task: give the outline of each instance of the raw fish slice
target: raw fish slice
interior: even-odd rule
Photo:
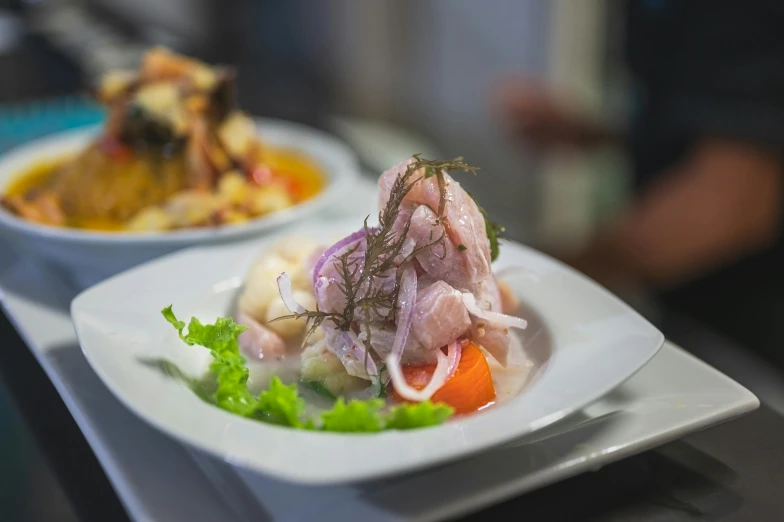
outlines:
[[[468,291],[485,277],[471,268],[472,257],[467,255],[468,250],[462,251],[457,245],[447,239],[421,251],[417,256],[417,260],[427,275],[436,280],[443,280],[451,286],[461,290]],[[434,212],[427,206],[419,206],[412,216],[408,234],[410,238],[415,240],[418,247],[432,242],[440,237],[444,232],[443,226],[437,223],[437,218]]]
[[[463,303],[461,293],[442,281],[437,281],[418,292],[416,304],[414,308],[411,328],[400,363],[417,365],[435,362],[437,349],[445,346],[470,330],[472,323]],[[395,335],[395,326],[384,324],[374,326],[371,330],[371,345],[380,358],[385,358],[391,351]]]
[[[475,284],[489,277],[491,273],[490,264],[491,260],[489,240],[487,238],[484,218],[475,202],[450,175],[444,173],[446,198],[444,208],[445,226],[448,242],[460,250],[465,257],[464,265],[466,278],[470,284]],[[441,198],[437,176],[424,179],[424,174],[421,170],[415,174],[413,179],[421,178],[413,186],[404,199],[403,209],[410,208],[406,204],[415,204],[427,206],[436,216]],[[410,158],[383,172],[379,179],[379,203],[383,209],[389,198],[391,188],[398,176],[402,175],[414,159]]]
[[[438,281],[418,293],[410,334],[427,350],[435,350],[447,345],[469,330],[471,326],[471,321],[463,302],[461,293],[443,281]]]
[[[389,324],[375,324],[371,328],[370,344],[376,354],[383,359],[391,353],[396,331],[396,326]],[[424,347],[411,335],[409,335],[401,359],[401,364],[406,365],[419,365],[433,363],[436,361],[436,355],[433,350],[429,350]]]

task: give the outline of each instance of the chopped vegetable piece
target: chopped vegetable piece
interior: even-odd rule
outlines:
[[[470,413],[490,404],[495,400],[496,394],[489,366],[483,352],[475,343],[468,341],[463,345],[461,358],[455,373],[432,397],[432,402],[446,404],[454,408],[456,414]],[[414,388],[421,389],[428,383],[435,369],[435,365],[408,366],[403,367],[403,373],[408,383]],[[405,401],[393,391],[395,398],[401,401]]]
[[[500,252],[499,247],[499,239],[502,238],[502,234],[505,232],[505,228],[497,223],[489,220],[481,207],[480,208],[485,216],[486,235],[487,234],[490,244],[491,252],[491,261],[495,261],[498,257]]]
[[[317,394],[326,398],[334,400],[336,399],[336,396],[331,392],[320,382],[311,380],[307,381],[305,380],[300,381],[301,385],[311,390]]]

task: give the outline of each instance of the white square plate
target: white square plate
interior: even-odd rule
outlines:
[[[194,315],[206,320],[229,314],[248,265],[277,237],[225,246],[186,250],[133,269],[83,292],[72,302],[72,315],[81,346],[90,364],[109,389],[136,414],[160,430],[229,462],[283,479],[310,484],[325,484],[347,482],[415,470],[469,455],[545,427],[605,395],[640,369],[662,347],[663,335],[631,308],[585,277],[536,251],[506,242],[496,268],[525,267],[525,276],[506,280],[528,310],[529,327],[523,335],[523,345],[543,363],[537,376],[520,395],[501,406],[433,428],[368,435],[349,435],[307,432],[267,425],[234,416],[199,400],[186,386],[144,363],[148,359],[169,358],[193,376],[206,370],[207,351],[183,345],[159,312],[170,303],[182,318]],[[324,239],[357,229],[356,221],[302,227],[296,232]]]

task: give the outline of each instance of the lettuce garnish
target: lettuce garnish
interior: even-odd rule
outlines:
[[[322,413],[323,427],[324,431],[347,432],[360,432],[364,433],[380,431],[386,427],[382,416],[379,412],[384,405],[384,401],[380,399],[371,399],[364,401],[353,400],[346,403],[339,397],[330,411]]]
[[[386,429],[397,429],[402,430],[419,428],[441,424],[453,414],[454,410],[450,407],[442,403],[433,403],[429,401],[419,403],[396,406],[391,409],[387,418]]]
[[[249,372],[245,364],[245,360],[239,352],[238,336],[245,330],[244,326],[236,324],[232,318],[218,318],[214,324],[205,325],[193,317],[188,325],[188,332],[184,334],[185,323],[177,319],[170,306],[161,311],[165,318],[176,328],[181,339],[188,345],[199,345],[209,349],[213,358],[209,371],[215,376],[218,385],[213,397],[216,404],[223,409],[242,416],[252,416],[258,407],[258,400],[248,392],[247,383]]]
[[[257,409],[257,413],[262,420],[275,424],[297,428],[302,428],[307,426],[302,422],[302,418],[305,408],[305,401],[299,397],[296,385],[285,385],[278,377],[273,377],[270,381],[270,385],[268,389],[261,392]]]
[[[234,414],[278,425],[295,428],[337,432],[370,433],[390,429],[411,429],[437,425],[443,422],[453,414],[454,410],[449,406],[428,401],[415,404],[403,404],[384,410],[384,400],[378,399],[344,401],[339,397],[331,409],[320,414],[319,422],[305,416],[305,401],[300,397],[296,384],[286,385],[276,376],[272,377],[268,388],[257,397],[251,394],[247,386],[249,374],[245,358],[240,354],[238,337],[246,329],[231,318],[218,318],[214,324],[202,324],[197,318],[192,318],[184,334],[186,323],[177,319],[170,305],[161,312],[166,320],[174,326],[182,340],[189,345],[198,345],[209,349],[213,359],[209,368],[218,385],[210,399],[215,405]]]

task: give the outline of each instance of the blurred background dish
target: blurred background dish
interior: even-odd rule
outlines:
[[[322,166],[296,147],[296,143],[272,144],[259,135],[252,119],[237,107],[235,89],[236,73],[231,67],[211,67],[200,61],[173,53],[162,47],[154,47],[143,56],[138,69],[114,69],[105,74],[96,92],[97,99],[107,107],[107,115],[99,133],[83,147],[56,157],[45,157],[21,171],[6,186],[0,202],[6,210],[27,221],[43,225],[109,232],[140,233],[237,224],[289,208],[312,198],[322,191],[325,181]]]
[[[325,176],[324,189],[312,197],[293,206],[241,223],[217,227],[188,228],[140,233],[117,233],[42,225],[24,220],[7,211],[0,211],[0,233],[15,247],[42,255],[63,267],[82,286],[98,281],[141,262],[186,246],[227,241],[259,234],[312,214],[340,197],[358,170],[355,156],[343,143],[325,133],[299,124],[262,118],[258,123],[259,131],[265,135],[265,140],[274,146],[291,148],[300,152],[322,168]],[[14,183],[20,173],[39,164],[48,158],[57,159],[81,150],[94,139],[98,131],[95,127],[82,130],[69,131],[33,141],[8,153],[0,159],[0,188],[5,188]]]

